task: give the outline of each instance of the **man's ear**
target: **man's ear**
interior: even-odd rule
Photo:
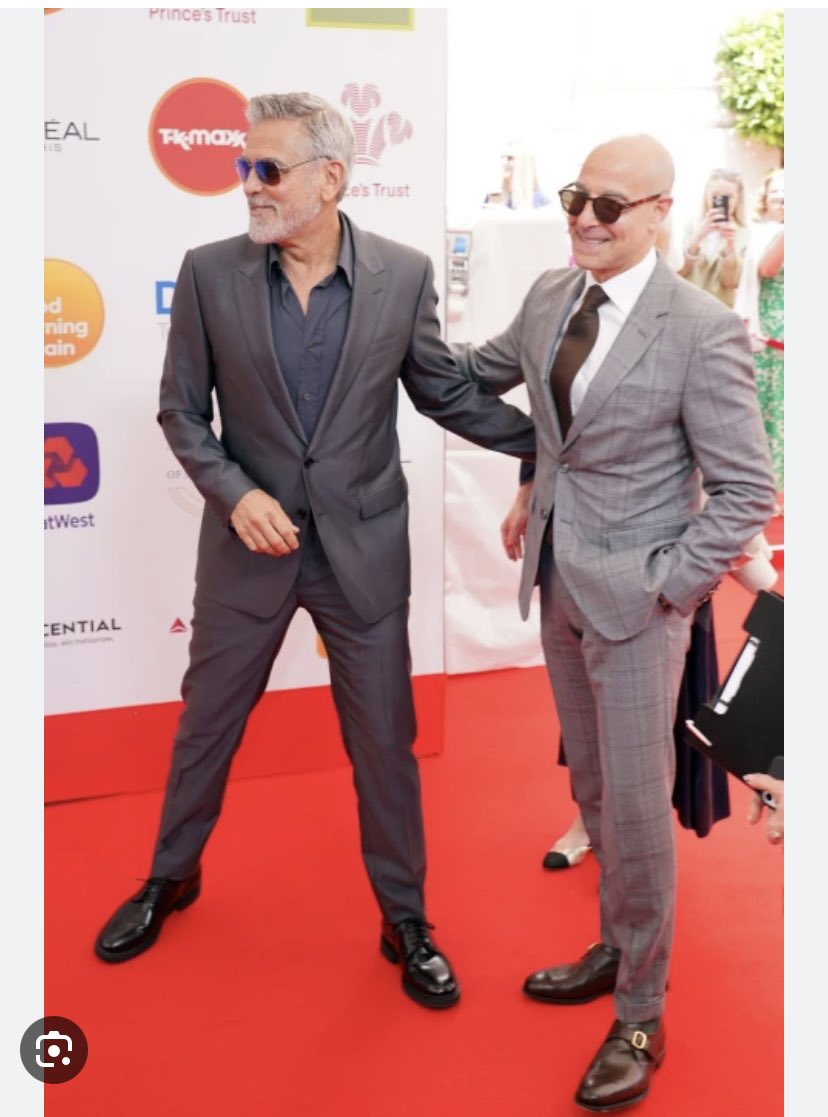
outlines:
[[[655,210],[658,215],[658,221],[663,222],[667,216],[673,204],[673,198],[669,194],[658,199],[655,204]]]
[[[345,178],[345,168],[344,164],[338,161],[330,160],[323,166],[323,197],[326,202],[336,198],[341,188]]]

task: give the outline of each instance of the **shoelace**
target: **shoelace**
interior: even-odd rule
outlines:
[[[428,930],[435,929],[433,924],[412,918],[401,921],[396,927],[401,940],[404,940],[407,948],[412,953],[421,948],[434,949],[428,937]]]
[[[165,888],[170,882],[164,878],[137,878],[144,881],[144,887],[139,894],[135,897],[133,902],[142,903],[150,899],[156,899],[161,895]]]

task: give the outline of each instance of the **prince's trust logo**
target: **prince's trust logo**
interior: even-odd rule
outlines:
[[[377,119],[370,114],[381,104],[381,94],[375,85],[369,84],[360,87],[355,83],[347,83],[341,95],[341,103],[352,112],[351,123],[356,142],[356,163],[377,166],[387,144],[399,144],[412,137],[413,129],[410,121],[404,121],[398,113],[394,112],[382,115]]]
[[[379,111],[382,99],[378,87],[373,84],[360,85],[351,81],[343,89],[340,100],[349,112],[349,119],[355,138],[355,162],[356,166],[379,167],[388,146],[401,145],[413,136],[413,125],[396,111],[386,112]],[[410,185],[391,185],[376,181],[369,183],[356,183],[347,190],[347,197],[398,198],[411,198]]]

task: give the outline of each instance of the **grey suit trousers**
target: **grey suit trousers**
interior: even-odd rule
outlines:
[[[540,570],[542,643],[561,725],[573,791],[601,869],[601,940],[622,951],[614,999],[618,1020],[639,1023],[662,1015],[673,934],[675,901],[674,827],[671,800],[675,771],[675,751],[672,730],[692,619],[656,608],[648,626],[628,639],[611,641],[597,633],[577,605],[554,563],[553,548],[543,543]]]
[[[375,623],[364,622],[345,599],[313,531],[305,539],[298,578],[277,614],[264,618],[240,612],[196,593],[189,667],[181,687],[185,704],[175,741],[151,875],[182,879],[195,869],[210,834],[219,817],[232,759],[241,741],[247,717],[265,689],[273,663],[295,612],[302,606],[309,612],[328,653],[333,693],[345,746],[353,767],[357,795],[363,859],[383,916],[393,923],[408,917],[424,918],[423,897],[425,859],[418,765],[413,753],[416,725],[410,676],[407,602]],[[261,556],[262,563],[280,559]]]

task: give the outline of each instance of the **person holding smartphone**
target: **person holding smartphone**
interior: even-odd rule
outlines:
[[[748,232],[744,212],[744,187],[741,175],[735,171],[716,169],[709,176],[705,187],[700,218],[691,223],[685,238],[682,263],[678,273],[690,282],[718,298],[729,307],[733,307],[741,276],[748,240]]]

